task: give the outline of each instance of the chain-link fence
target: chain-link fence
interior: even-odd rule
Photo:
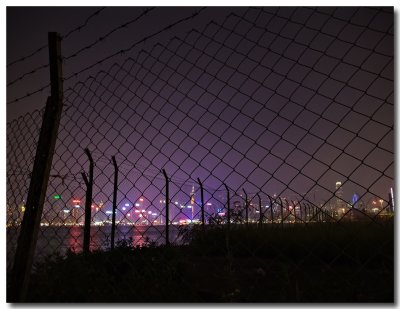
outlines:
[[[199,249],[201,259],[196,265],[206,264],[211,270],[208,278],[220,278],[210,286],[224,285],[222,269],[244,274],[221,295],[212,295],[199,287],[196,300],[227,301],[266,301],[257,290],[261,281],[275,280],[274,286],[290,286],[292,298],[279,292],[269,295],[271,301],[299,301],[312,298],[308,291],[326,291],[316,301],[341,299],[331,285],[305,284],[318,272],[350,293],[345,295],[345,301],[386,299],[393,291],[389,289],[373,298],[364,280],[372,271],[370,265],[376,258],[383,266],[377,271],[388,275],[385,287],[393,283],[393,232],[392,228],[394,167],[393,152],[393,10],[389,8],[259,8],[247,8],[210,22],[202,29],[194,29],[132,55],[121,56],[112,64],[81,80],[64,91],[64,108],[41,223],[35,257],[36,262],[53,253],[81,252],[83,243],[84,208],[87,185],[83,176],[89,169],[88,148],[94,163],[90,250],[109,250],[111,242],[114,194],[116,194],[115,243],[124,246],[158,246],[169,242],[179,245],[192,241],[202,242],[189,231],[231,229],[229,257],[243,256],[232,264],[209,258],[224,245],[215,234],[215,241]],[[7,268],[12,265],[40,128],[42,112],[36,111],[9,123],[7,127]],[[334,276],[336,264],[347,265],[345,259],[357,270],[350,276]],[[355,256],[348,252],[368,241],[368,253],[360,249]],[[285,268],[281,260],[290,261],[285,277],[275,269]],[[335,251],[329,260],[322,259],[319,251]],[[203,282],[197,269],[189,280]],[[314,232],[304,236],[302,227],[315,228]],[[307,270],[293,280],[299,269]],[[329,233],[325,235],[322,226],[329,226]],[[331,237],[331,228],[341,241]],[[324,240],[314,239],[320,232]]]

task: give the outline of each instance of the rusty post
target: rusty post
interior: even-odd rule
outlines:
[[[169,180],[167,175],[165,169],[162,170],[165,178],[166,184],[166,220],[165,224],[166,232],[166,244],[168,247],[170,243],[169,240]]]
[[[87,254],[90,250],[90,236],[91,214],[92,197],[93,189],[93,174],[94,164],[93,159],[89,150],[86,147],[85,152],[88,157],[90,163],[89,170],[89,179],[87,179],[86,174],[82,173],[85,182],[87,187],[85,205],[85,216],[84,229],[83,252]]]
[[[118,180],[118,168],[115,156],[112,156],[112,160],[114,168],[114,181],[113,200],[113,208],[112,219],[111,238],[111,250],[115,249],[114,248],[115,238],[115,222],[116,218],[117,200]]]

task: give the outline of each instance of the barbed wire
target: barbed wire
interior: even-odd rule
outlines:
[[[151,8],[149,9],[145,9],[140,15],[129,21],[114,28],[105,34],[101,36],[90,44],[87,45],[74,52],[70,55],[62,58],[64,63],[70,59],[75,58],[85,51],[89,50],[98,44],[98,43],[103,42],[110,36],[117,31],[125,28],[145,16],[155,8]],[[11,86],[27,77],[27,76],[32,75],[50,66],[48,63],[35,67],[35,68],[29,71],[22,74],[7,84],[7,87]],[[86,26],[87,22],[82,26],[78,27],[71,31],[66,35],[62,37],[64,39],[74,32],[79,31],[85,26]],[[91,16],[97,15],[102,9],[101,9]]]
[[[84,51],[86,51],[92,48],[101,42],[102,43],[109,37],[116,32],[120,30],[124,29],[139,20],[143,17],[148,16],[146,15],[155,9],[154,7],[152,8],[148,8],[144,9],[142,13],[136,17],[114,28],[101,36],[95,40],[91,43],[79,49],[67,56],[63,57],[64,62],[65,61],[76,57]]]
[[[129,51],[139,44],[144,43],[148,40],[160,34],[165,31],[169,30],[177,25],[181,23],[189,20],[195,17],[201,13],[205,8],[203,8],[187,17],[182,18],[175,22],[152,34],[147,36],[141,40],[137,41],[127,48],[123,49],[108,56],[103,58],[100,60],[88,66],[83,69],[71,74],[62,80],[67,81],[71,79],[71,78],[75,78],[82,73],[87,71],[93,68],[114,57],[125,53]],[[6,103],[10,104],[18,102],[33,95],[42,91],[50,86],[50,84],[46,84],[48,85],[43,86],[38,89],[31,92],[25,95],[12,100]]]
[[[80,31],[87,26],[89,22],[93,17],[98,16],[100,12],[107,8],[105,7],[104,7],[97,10],[92,14],[86,18],[85,22],[81,25],[75,28],[70,30],[66,35],[62,36],[63,39],[66,39],[74,33]],[[6,68],[8,68],[20,62],[22,62],[34,56],[40,52],[48,47],[48,45],[47,44],[38,48],[33,52],[32,53],[22,57],[7,64]],[[40,69],[42,67],[41,65],[38,69],[34,69],[36,70]]]

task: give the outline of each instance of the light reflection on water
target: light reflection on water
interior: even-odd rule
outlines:
[[[57,253],[64,255],[69,250],[77,253],[82,251],[84,226],[59,227],[53,226],[41,226],[39,232],[35,255],[35,260],[39,260],[45,256]],[[165,244],[165,226],[117,226],[115,233],[115,245],[122,244],[122,242],[134,246],[143,246],[150,242],[159,245]],[[110,248],[111,244],[111,226],[91,226],[91,235],[90,250],[94,250],[101,249],[105,250]],[[19,228],[7,228],[7,269],[12,263],[17,243]],[[178,235],[178,226],[170,226],[169,237],[171,243],[180,243],[181,239]]]

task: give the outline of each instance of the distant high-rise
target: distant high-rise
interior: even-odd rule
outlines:
[[[336,204],[337,208],[344,208],[345,203],[343,199],[343,193],[342,182],[338,181],[336,183]]]
[[[192,190],[190,194],[190,201],[193,206],[195,203],[195,194],[194,183],[192,186]]]

